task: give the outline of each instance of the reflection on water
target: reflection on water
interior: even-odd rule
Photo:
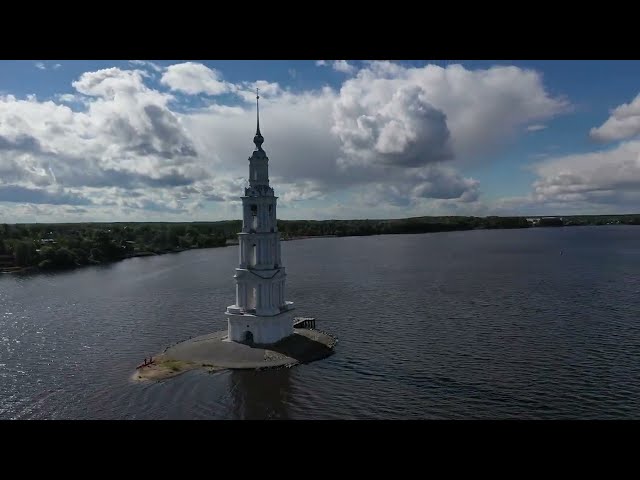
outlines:
[[[289,419],[288,406],[288,393],[290,389],[290,378],[291,372],[289,368],[281,368],[270,370],[259,371],[253,370],[238,370],[230,372],[230,386],[233,397],[233,418],[250,420],[269,419]]]

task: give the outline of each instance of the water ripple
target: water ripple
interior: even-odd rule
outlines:
[[[134,365],[174,342],[226,327],[223,309],[233,301],[233,270],[238,257],[235,247],[184,252],[176,255],[132,259],[115,264],[56,274],[0,277],[0,418],[250,419],[255,418],[375,419],[594,418],[636,418],[640,417],[640,358],[635,353],[640,345],[640,300],[640,229],[636,227],[587,228],[457,232],[436,234],[314,239],[282,243],[288,274],[288,297],[296,302],[299,316],[316,316],[321,328],[339,336],[337,354],[325,360],[296,368],[270,371],[189,372],[169,381],[142,385],[129,381]]]

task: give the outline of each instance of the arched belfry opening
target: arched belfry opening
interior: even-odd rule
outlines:
[[[250,312],[255,312],[257,305],[257,287],[253,286],[255,287],[250,288],[249,293],[249,298],[247,299],[246,310]]]
[[[258,208],[256,204],[252,204],[250,208],[252,217],[251,220],[252,224],[251,225],[251,230],[255,231],[258,227]]]

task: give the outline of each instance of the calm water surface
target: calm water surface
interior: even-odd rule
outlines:
[[[234,301],[233,271],[237,262],[237,247],[189,251],[180,254],[131,259],[111,265],[49,275],[0,275],[0,419],[305,419],[640,418],[640,227],[612,226],[439,233],[435,234],[311,239],[283,243],[283,257],[288,273],[288,299],[296,302],[298,316],[316,316],[319,328],[338,335],[337,354],[323,361],[284,370],[206,373],[195,371],[161,383],[139,384],[129,380],[135,367],[144,358],[179,340],[226,328],[224,309]]]

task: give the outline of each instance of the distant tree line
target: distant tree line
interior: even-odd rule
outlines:
[[[400,234],[423,233],[464,230],[468,230],[480,228],[525,228],[531,226],[524,217],[479,217],[443,216],[441,217],[418,217],[402,219],[382,220],[334,220],[318,221],[298,220],[292,221],[278,220],[278,229],[285,240],[290,237],[319,236],[356,236],[386,234]]]
[[[183,251],[187,249],[225,246],[236,239],[242,225],[240,220],[231,221],[176,223],[104,223],[0,225],[0,270],[20,269],[26,267],[45,270],[71,268],[79,266],[109,262],[131,257]],[[498,229],[561,226],[621,224],[640,225],[640,215],[602,215],[594,216],[538,217],[533,218],[492,216],[488,217],[454,216],[420,217],[385,220],[278,220],[278,229],[283,240],[305,237],[330,236],[359,236],[385,234],[408,234],[483,229]]]
[[[12,257],[14,267],[36,267],[43,270],[69,268],[85,265],[110,262],[134,256],[158,254],[181,251],[193,248],[203,248],[225,246],[227,239],[237,230],[235,225],[216,226],[209,224],[130,223],[124,224],[36,224],[0,225],[0,266],[8,267]]]

